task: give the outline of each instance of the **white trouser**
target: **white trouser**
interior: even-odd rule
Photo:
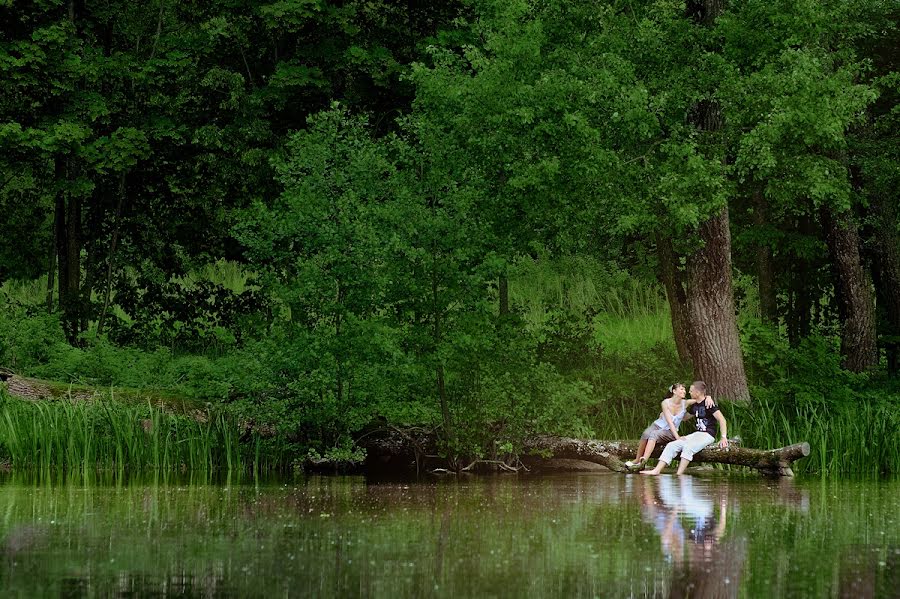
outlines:
[[[705,432],[694,432],[675,441],[668,443],[665,447],[659,460],[669,465],[677,454],[681,453],[681,459],[689,461],[693,458],[694,454],[698,452],[710,444],[714,442],[714,437]]]

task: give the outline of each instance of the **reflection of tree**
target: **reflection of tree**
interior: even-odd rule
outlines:
[[[663,552],[674,564],[669,593],[672,598],[690,597],[700,599],[737,597],[740,580],[747,551],[747,540],[742,538],[723,540],[727,525],[728,509],[728,485],[716,486],[713,495],[703,495],[698,492],[691,477],[679,477],[677,481],[667,477],[657,479],[643,479],[643,514],[659,532]],[[718,503],[718,514],[714,509]]]
[[[878,552],[873,552],[870,546],[864,545],[854,545],[846,548],[840,561],[838,581],[838,591],[837,596],[842,599],[866,599],[878,597],[896,596],[900,587],[900,547],[895,547],[888,551],[886,558]]]

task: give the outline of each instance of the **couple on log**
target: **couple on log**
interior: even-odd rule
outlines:
[[[702,381],[695,381],[689,388],[690,399],[686,399],[686,392],[684,384],[676,383],[669,387],[669,394],[661,403],[661,412],[659,418],[649,425],[642,435],[635,460],[625,463],[629,470],[644,466],[651,456],[658,442],[666,444],[655,468],[642,470],[640,474],[659,475],[680,453],[680,461],[677,474],[683,474],[695,454],[714,442],[717,430],[721,431],[720,447],[728,448],[727,423],[724,416],[707,392],[706,384]],[[685,436],[681,436],[678,431],[680,423],[687,415],[694,416],[696,431]]]

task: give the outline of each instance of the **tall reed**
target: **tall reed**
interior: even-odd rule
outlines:
[[[769,398],[757,398],[749,405],[729,404],[723,407],[729,417],[729,436],[740,435],[745,446],[769,449],[805,441],[811,445],[811,456],[794,463],[793,469],[799,473],[813,473],[828,476],[840,474],[884,475],[900,473],[900,452],[895,444],[900,430],[900,411],[896,403],[886,400],[862,398],[858,401],[819,401],[795,399],[780,401]]]
[[[7,458],[14,469],[62,470],[88,472],[102,470],[137,473],[158,470],[224,471],[259,469],[259,457],[252,445],[240,443],[240,430],[236,421],[227,414],[210,412],[194,417],[170,414],[152,405],[129,405],[109,400],[87,401],[66,400],[34,402],[5,397],[0,399],[0,454]],[[280,465],[268,460],[269,467]]]

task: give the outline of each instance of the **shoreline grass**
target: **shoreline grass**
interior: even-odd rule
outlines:
[[[238,421],[223,411],[209,411],[197,417],[173,414],[152,405],[129,405],[106,398],[95,400],[52,400],[35,402],[5,396],[0,399],[0,455],[7,459],[13,470],[76,471],[86,474],[106,470],[122,473],[144,473],[156,470],[213,472],[218,471],[259,471],[283,466],[276,457],[260,454],[258,438],[251,443],[242,442]]]

